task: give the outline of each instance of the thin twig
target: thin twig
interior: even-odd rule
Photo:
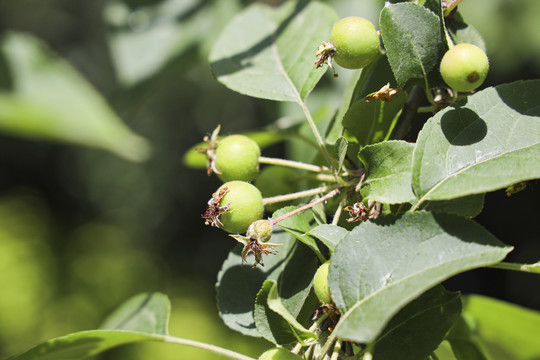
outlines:
[[[316,188],[283,195],[279,195],[271,197],[263,198],[263,205],[273,204],[276,203],[288,201],[320,194],[324,193],[332,189],[336,188],[336,184],[332,185],[329,185]]]
[[[331,198],[339,193],[340,193],[341,189],[343,189],[343,186],[340,186],[322,197],[313,200],[309,203],[292,211],[281,216],[275,219],[270,220],[270,225],[274,225],[283,220],[291,216],[293,216],[314,206]]]
[[[315,172],[321,173],[322,172],[330,173],[330,169],[328,167],[315,165],[310,164],[297,161],[275,158],[260,156],[259,159],[259,163],[262,163],[271,165],[275,165],[294,168]]]
[[[300,105],[308,121],[308,123],[316,139],[320,149],[325,159],[330,167],[331,171],[337,179],[337,175],[334,166],[334,164],[329,155],[324,142],[318,130],[309,110],[306,104],[303,101]]]
[[[344,196],[343,196],[339,203],[338,208],[337,208],[335,213],[331,224],[333,225],[337,225],[339,223],[340,217],[343,211],[346,201],[346,197]]]

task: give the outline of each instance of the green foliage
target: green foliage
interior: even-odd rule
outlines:
[[[338,15],[326,4],[315,1],[287,1],[277,7],[256,3],[245,7],[224,27],[209,52],[209,63],[218,82],[243,95],[300,105],[304,119],[284,105],[281,118],[265,130],[247,133],[262,149],[282,141],[290,159],[253,157],[272,165],[255,185],[237,181],[226,184],[230,193],[214,193],[203,216],[207,223],[238,234],[266,215],[265,224],[273,226],[271,239],[262,243],[251,231],[234,237],[245,245],[233,248],[222,265],[216,283],[218,312],[226,326],[244,335],[261,338],[283,347],[285,354],[303,359],[326,358],[425,359],[441,353],[449,359],[533,358],[540,356],[536,337],[540,322],[538,312],[478,296],[465,297],[445,290],[442,282],[456,275],[482,266],[538,273],[539,263],[527,265],[502,262],[512,249],[472,219],[482,211],[485,194],[540,177],[540,80],[526,80],[486,88],[473,94],[450,92],[440,77],[439,68],[443,55],[454,41],[486,45],[479,33],[465,22],[460,13],[443,7],[442,1],[389,1],[379,12],[384,53],[360,71],[339,76],[346,79],[341,90],[333,78],[323,78],[327,64],[331,67],[331,56],[315,66],[317,47],[325,44]],[[33,38],[12,33],[2,43],[3,55],[12,69],[14,92],[0,92],[0,127],[6,131],[104,148],[130,160],[142,160],[146,155],[145,142],[125,128],[96,92],[74,71]],[[43,343],[11,359],[76,359],[95,355],[118,345],[150,341],[173,343],[201,348],[232,358],[246,360],[251,358],[222,348],[168,335],[170,304],[164,294],[142,294],[126,302],[104,322],[102,329],[78,332]],[[195,8],[178,7],[167,21],[151,24],[147,39],[119,30],[113,44],[114,61],[124,84],[141,83],[202,38],[195,30],[199,17],[190,15]],[[201,169],[209,164],[206,154],[193,147],[184,154],[184,164]],[[328,263],[328,293],[321,296],[314,279],[317,269]],[[185,16],[186,39],[180,42],[174,16]],[[132,58],[137,48],[157,43],[144,59]],[[10,251],[16,247],[9,232],[0,245]],[[79,114],[81,130],[71,133],[73,113]],[[225,5],[213,5],[204,11],[217,12]],[[313,92],[315,100],[308,107],[307,97]],[[424,123],[420,113],[432,113]],[[271,217],[262,211],[276,207]],[[29,246],[22,251],[34,257]],[[255,257],[255,265],[245,264]],[[66,95],[68,104],[59,102]]]
[[[83,331],[47,341],[31,349],[24,353],[10,358],[9,360],[46,359],[80,359],[95,355],[116,346],[143,341],[164,341],[163,336],[167,334],[167,328],[170,309],[169,299],[164,295],[156,293],[154,294],[141,294],[128,301],[106,320],[103,327],[110,330],[97,330]]]
[[[6,90],[0,88],[0,129],[5,132],[34,139],[52,140],[71,143],[104,149],[131,161],[141,161],[148,158],[150,149],[146,140],[135,134],[124,125],[98,92],[78,73],[68,64],[51,51],[35,37],[18,33],[8,33],[2,39],[0,45],[0,53],[9,69],[10,82]]]
[[[486,89],[453,106],[439,112],[428,121],[420,133],[413,155],[413,189],[420,202],[427,200],[443,200],[491,191],[503,188],[515,183],[540,177],[540,168],[537,160],[540,155],[540,124],[537,117],[540,92],[540,82],[535,80],[517,82]],[[500,176],[502,169],[511,169],[513,171],[506,171],[504,176]]]
[[[339,336],[348,340],[368,343],[375,340],[392,316],[409,301],[415,298],[428,289],[453,275],[476,267],[489,265],[502,260],[511,249],[500,242],[476,223],[459,217],[418,212],[405,214],[399,219],[387,218],[357,227],[338,244],[331,260],[329,276],[329,282],[333,300],[341,311],[343,315],[335,330]]]
[[[382,37],[389,61],[399,86],[404,86],[409,80],[420,79],[428,83],[428,78],[433,70],[438,70],[438,65],[445,48],[441,31],[441,20],[432,12],[426,8],[412,3],[401,3],[387,6],[381,12],[380,22]]]
[[[266,99],[302,103],[320,79],[323,73],[314,69],[312,49],[316,49],[322,39],[328,36],[333,22],[338,19],[334,11],[320,2],[290,1],[275,9],[261,4],[253,4],[235,17],[223,31],[213,47],[209,57],[214,74],[218,80],[228,87],[243,94]]]

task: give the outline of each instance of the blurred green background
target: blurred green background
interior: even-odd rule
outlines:
[[[171,334],[214,343],[255,357],[270,345],[264,341],[237,335],[223,325],[216,311],[214,284],[218,270],[234,242],[221,231],[205,227],[200,216],[211,193],[220,185],[216,177],[207,177],[204,171],[187,168],[182,163],[182,155],[220,123],[224,133],[259,129],[286,115],[288,106],[245,97],[226,89],[213,78],[206,58],[212,43],[226,23],[250,1],[157,0],[0,0],[0,32],[5,39],[13,30],[33,34],[73,66],[90,82],[131,131],[120,127],[93,128],[93,117],[108,119],[116,116],[81,105],[75,87],[83,81],[62,68],[52,74],[72,80],[57,84],[45,75],[41,80],[25,70],[22,61],[17,78],[5,51],[24,51],[6,42],[0,55],[0,358],[19,352],[40,341],[80,330],[96,328],[115,307],[138,292],[161,291],[172,299]],[[460,7],[465,20],[478,28],[485,38],[492,66],[485,86],[540,77],[540,33],[537,22],[540,11],[539,0],[503,0],[481,1],[465,0]],[[524,191],[508,199],[502,191],[487,196],[486,211],[477,219],[503,241],[517,247],[510,261],[536,262],[540,253],[538,231],[538,183],[534,183]],[[485,294],[540,310],[539,281],[531,275],[480,269],[457,277],[446,284],[451,289]],[[27,129],[16,129],[1,118],[24,108],[24,116],[42,115],[55,106],[69,110],[60,115],[69,124],[76,122],[82,135],[106,133],[107,141],[78,140],[92,147],[69,145],[69,136],[52,139],[44,128],[38,137]],[[127,346],[102,355],[99,359],[215,359],[214,354],[169,344]],[[337,0],[331,2],[340,16],[359,15],[376,22],[384,2],[377,0],[360,2]],[[280,144],[264,150],[266,156],[283,156],[287,149]],[[152,150],[145,162],[146,143],[133,133],[148,139]],[[11,101],[21,93],[33,103]],[[44,64],[29,64],[40,75]],[[39,99],[52,97],[43,111]],[[329,75],[320,87],[330,82]]]

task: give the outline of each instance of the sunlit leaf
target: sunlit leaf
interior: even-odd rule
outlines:
[[[246,95],[280,101],[303,102],[324,73],[324,69],[315,69],[314,64],[316,50],[322,41],[328,38],[331,28],[337,17],[333,9],[319,2],[289,1],[276,9],[256,2],[235,17],[223,31],[214,46],[209,57],[213,71],[218,80],[231,89]]]
[[[433,12],[422,6],[411,3],[401,3],[399,4],[388,4],[381,12],[380,21],[381,33],[389,61],[398,84],[402,86],[412,79],[427,79],[431,71],[436,69],[444,51],[440,20]]]
[[[531,80],[512,83],[486,89],[468,98],[468,102],[463,102],[439,112],[427,122],[419,135],[413,158],[413,189],[420,202],[427,200],[443,200],[501,189],[515,183],[540,177],[540,111],[540,80]]]
[[[471,331],[490,359],[498,360],[509,359],[534,359],[540,357],[540,344],[538,337],[540,326],[540,312],[502,301],[482,296],[470,295],[464,300],[464,316],[472,325]]]
[[[358,156],[365,166],[366,174],[361,190],[362,198],[370,199],[389,204],[403,203],[415,199],[411,184],[412,160],[413,151],[415,144],[404,142],[406,141],[388,141],[363,147]]]
[[[467,219],[451,215],[419,212],[407,213],[396,219],[388,217],[365,223],[357,227],[339,243],[331,259],[329,277],[329,284],[333,300],[343,314],[335,330],[340,338],[366,343],[373,341],[380,333],[393,315],[410,301],[429,288],[454,275],[478,267],[488,265],[501,261],[511,249],[503,244],[477,224]]]
[[[476,340],[472,330],[464,317],[460,317],[446,337],[457,360],[487,360],[479,344]]]
[[[333,252],[339,241],[343,239],[349,232],[345,229],[341,227],[333,225],[324,224],[313,228],[309,232],[309,234],[320,240]]]

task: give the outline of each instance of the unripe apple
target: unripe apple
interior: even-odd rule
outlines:
[[[336,23],[331,32],[330,41],[336,49],[333,58],[337,64],[345,68],[352,69],[357,69],[362,68],[368,65],[376,58],[380,51],[380,43],[378,34],[373,24],[369,21],[360,17],[346,17]]]
[[[443,79],[449,87],[457,91],[466,92],[473,90],[480,86],[484,81],[487,75],[489,68],[489,61],[483,50],[474,45],[466,43],[461,43],[456,45],[451,49],[446,52],[442,59],[440,66],[440,71]]]

